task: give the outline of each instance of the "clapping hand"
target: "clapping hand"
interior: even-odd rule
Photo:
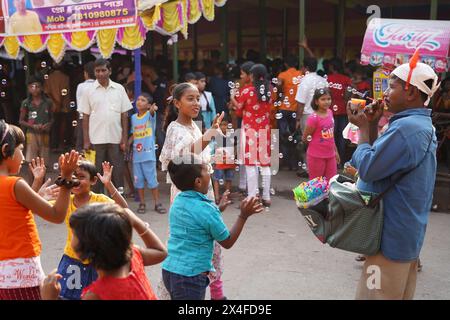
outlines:
[[[106,161],[102,163],[103,172],[103,176],[99,173],[97,173],[97,176],[99,179],[105,186],[111,183],[112,177],[113,166],[111,166],[109,162]]]
[[[241,206],[241,215],[242,215],[246,218],[254,214],[262,212],[264,208],[263,207],[262,203],[259,201],[257,197],[247,197],[242,201]]]
[[[41,296],[43,300],[58,300],[59,295],[61,291],[61,285],[59,281],[62,277],[61,275],[56,273],[58,271],[55,269],[46,277],[41,285],[40,289],[41,293]]]
[[[51,183],[51,179],[49,178],[41,187],[38,192],[39,195],[47,201],[49,201],[56,200],[58,196],[60,191],[60,187],[59,187],[55,184],[50,185]]]
[[[59,158],[59,166],[61,169],[61,176],[66,179],[71,180],[72,178],[73,173],[78,166],[78,163],[81,158],[79,154],[79,153],[74,150],[73,150],[69,153],[62,154]]]
[[[221,212],[224,212],[229,204],[231,204],[231,200],[229,198],[230,194],[230,190],[226,190],[222,196],[222,197],[218,205],[219,208]]]
[[[38,158],[33,159],[29,165],[30,170],[33,175],[33,178],[36,180],[43,180],[45,176],[46,172],[46,170],[44,158],[36,157]]]

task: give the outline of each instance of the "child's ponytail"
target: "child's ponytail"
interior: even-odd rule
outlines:
[[[269,102],[270,98],[269,96],[270,88],[270,83],[268,79],[268,74],[267,70],[265,66],[261,64],[256,64],[251,68],[250,72],[253,77],[253,83],[258,99],[259,102]]]

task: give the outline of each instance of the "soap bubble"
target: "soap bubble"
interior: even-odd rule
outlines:
[[[229,123],[227,126],[228,129],[232,129],[233,127],[232,123]]]
[[[235,85],[235,88],[238,89],[239,89],[240,85],[238,81]]]
[[[36,117],[37,119],[37,113],[38,112],[35,111],[31,112],[31,118],[35,119]]]
[[[276,113],[275,116],[276,119],[279,120],[283,117],[283,114],[281,113]]]
[[[75,127],[76,127],[78,123],[76,122],[78,121],[72,121],[72,126]]]
[[[53,165],[53,169],[56,170],[60,169],[59,168],[59,164],[58,163],[54,163]]]
[[[275,87],[274,89],[273,87],[273,92],[276,93],[277,93],[278,89]]]
[[[83,118],[83,113],[80,113],[79,115],[79,119],[82,120]]]
[[[273,84],[277,85],[278,83],[278,79],[277,78],[273,78],[272,81]]]
[[[333,109],[336,113],[338,111],[338,107],[339,106],[335,105],[334,104]]]
[[[44,77],[45,81],[46,80],[49,78],[48,74],[45,74]]]
[[[279,153],[279,158],[282,159],[283,157],[283,153]]]
[[[224,184],[224,180],[222,179],[220,179],[219,182],[220,185],[223,185]]]
[[[6,93],[5,92],[1,92],[0,95],[3,99],[6,95]]]
[[[265,207],[265,211],[268,212],[270,211],[270,209],[267,205],[267,207]]]
[[[76,104],[74,101],[71,101],[70,103],[70,107],[73,108],[75,108]]]
[[[7,84],[7,80],[6,79],[2,79],[2,83],[1,81],[2,85],[6,85]]]
[[[120,194],[123,194],[124,192],[124,188],[122,187],[120,187],[117,189]]]
[[[305,163],[302,165],[302,169],[306,170],[307,169],[307,165]]]
[[[288,139],[291,143],[293,141],[293,137],[291,136],[289,136]]]
[[[276,189],[272,188],[271,187],[270,192],[271,195],[275,195],[275,190]]]
[[[239,166],[236,166],[235,169],[236,172],[240,171],[239,170]]]
[[[68,90],[66,89],[62,89],[61,92],[62,96],[66,96],[68,92]]]
[[[44,68],[46,68],[47,65],[45,61],[42,61],[41,63],[41,67]]]
[[[297,116],[297,113],[295,112],[293,113],[292,114],[292,118],[294,118],[294,120]]]
[[[235,83],[232,81],[231,80],[228,84],[229,87],[233,89],[235,88]]]
[[[155,144],[155,150],[158,150],[159,146],[158,144]]]
[[[251,98],[253,95],[254,97],[254,92],[252,90],[250,93]]]
[[[310,135],[307,136],[307,141],[310,142],[312,141],[312,136]]]
[[[302,162],[300,162],[302,161],[298,162],[298,166],[301,167],[302,167]]]
[[[262,96],[262,98],[261,98],[264,103],[267,99],[266,96]]]
[[[294,94],[294,90],[292,89],[290,89],[289,94],[292,95]]]
[[[28,68],[28,66],[26,65],[24,65],[23,68],[26,72]]]

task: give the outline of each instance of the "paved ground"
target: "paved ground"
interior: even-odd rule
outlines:
[[[356,255],[323,245],[315,238],[298,212],[291,195],[291,189],[301,181],[292,172],[283,171],[274,177],[273,184],[276,191],[271,209],[249,219],[241,237],[232,249],[224,251],[224,259],[225,271],[223,276],[225,293],[229,299],[353,299],[357,282],[361,271],[361,264],[353,259]],[[425,243],[421,255],[424,266],[423,270],[419,275],[415,299],[450,299],[450,213],[431,213]],[[38,226],[43,244],[42,263],[46,273],[56,267],[62,254],[65,243],[66,233],[64,225],[55,225],[45,222],[38,218]],[[162,239],[166,241],[167,229],[167,215],[160,215],[152,211],[142,216]],[[230,228],[239,213],[235,203],[224,214],[224,220]],[[148,275],[155,289],[161,273],[161,266],[147,267]],[[164,204],[168,206],[168,186],[162,182],[161,191]],[[136,209],[136,203],[129,198],[131,207]],[[136,233],[133,238],[141,244]],[[164,181],[161,175],[159,181]]]

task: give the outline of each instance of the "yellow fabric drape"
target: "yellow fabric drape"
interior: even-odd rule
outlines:
[[[76,32],[72,32],[71,37],[71,41],[69,45],[74,49],[79,50],[79,51],[86,50],[92,43],[95,36],[91,40],[89,37],[87,32],[85,31],[78,31]]]
[[[199,2],[198,0],[190,0],[190,10],[187,14],[188,16],[188,20],[190,24],[196,23],[201,17],[202,15],[202,13],[200,9]]]
[[[51,57],[57,62],[61,61],[63,57],[65,52],[66,44],[62,36],[62,34],[50,34],[49,38],[47,42],[47,49]]]
[[[126,49],[133,50],[139,48],[144,44],[145,39],[141,34],[139,29],[139,25],[135,25],[137,26],[127,27],[124,30],[124,32],[122,41],[123,42],[119,44],[124,48]]]
[[[119,30],[116,28],[112,28],[114,29],[107,29],[99,30],[97,33],[97,44],[101,54],[103,57],[108,58],[112,55],[113,50],[115,46],[117,30]]]
[[[209,21],[213,21],[215,17],[215,7],[214,9],[215,4],[214,0],[201,0],[203,4],[203,16]]]
[[[161,6],[160,3],[150,10],[144,11],[141,15],[142,20],[147,29],[153,30],[156,24],[160,19],[161,18],[161,14],[160,10]]]
[[[19,53],[20,49],[19,41],[18,40],[16,36],[7,36],[9,37],[5,37],[4,44],[5,49],[7,53],[11,58],[16,59]]]
[[[21,44],[24,49],[29,52],[34,53],[40,52],[44,50],[47,43],[43,43],[40,35],[28,35],[24,37],[24,40],[22,44]]]
[[[175,2],[171,2],[163,4],[163,24],[162,28],[169,33],[175,33],[181,30],[183,28],[182,27],[179,20],[178,11],[178,7],[179,1],[173,1]]]

